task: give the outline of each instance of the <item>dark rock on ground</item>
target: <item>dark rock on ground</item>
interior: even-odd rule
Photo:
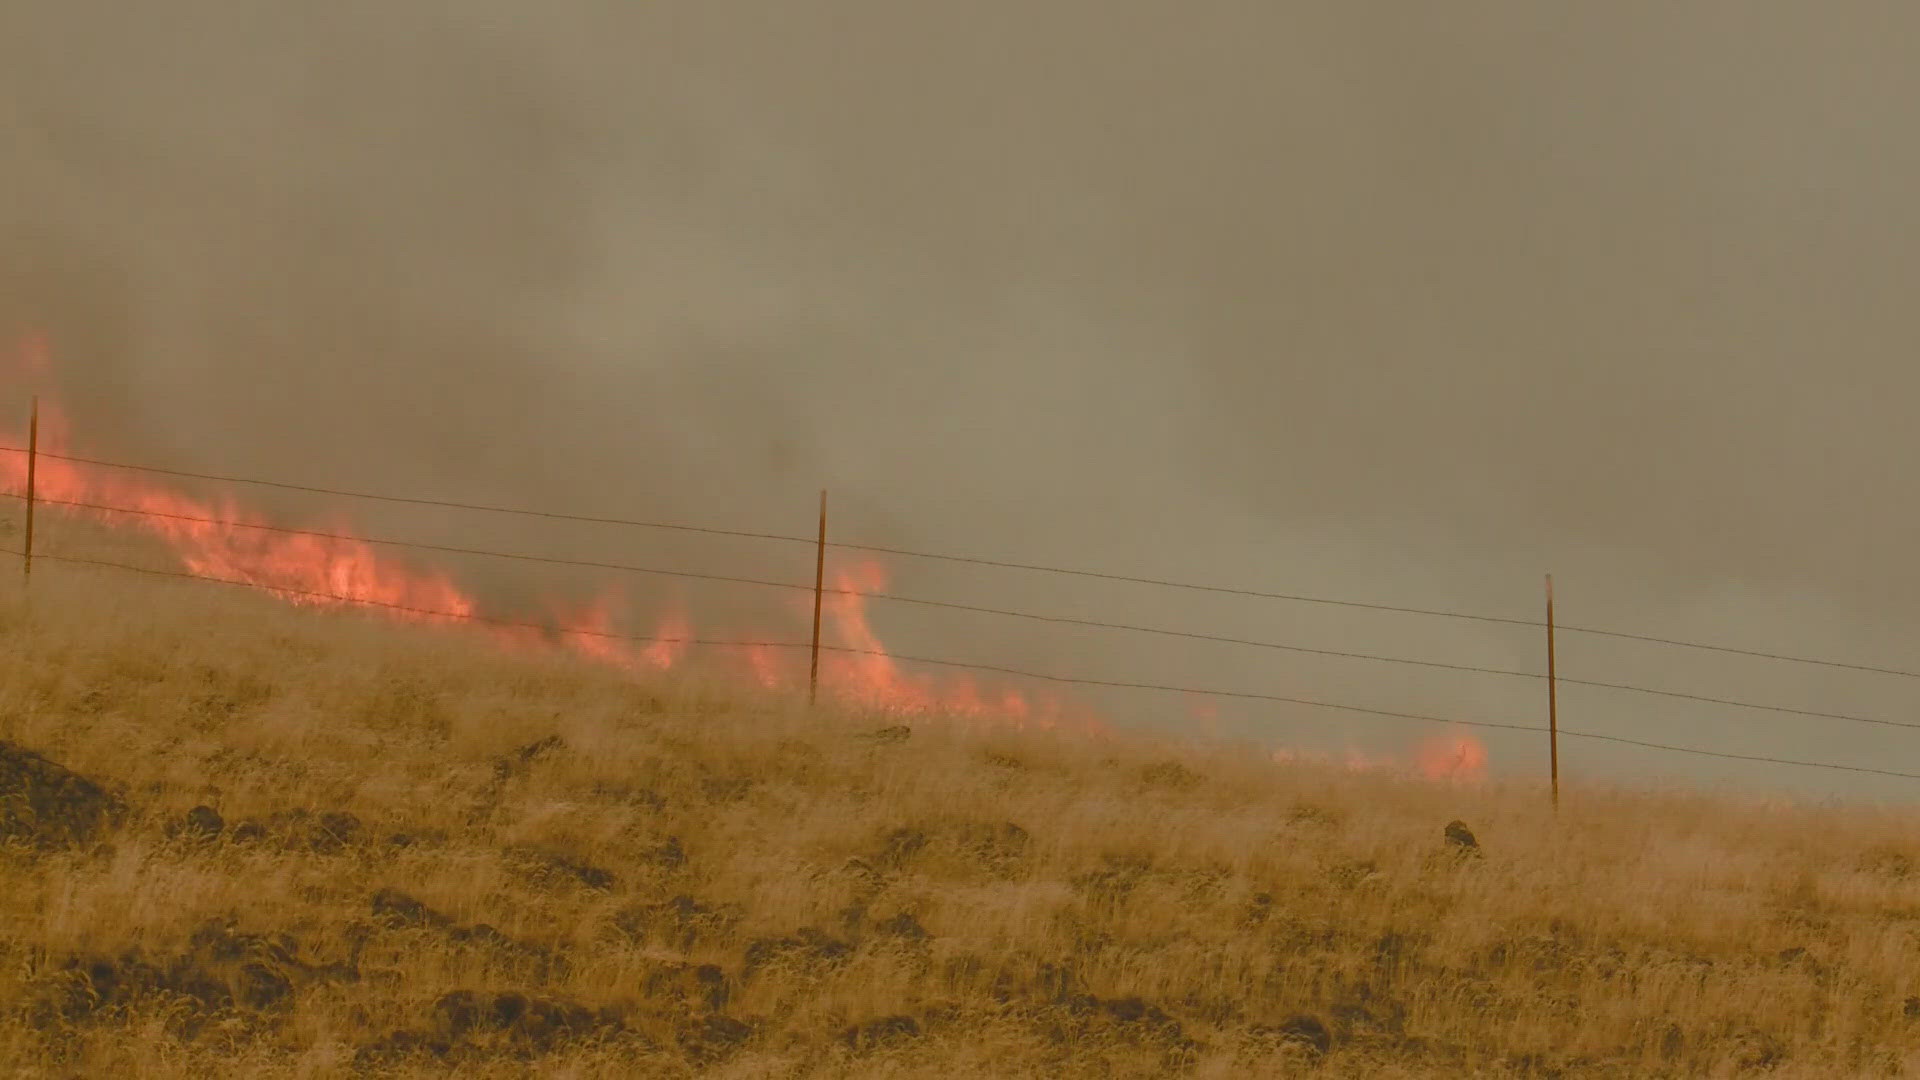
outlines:
[[[0,842],[19,841],[42,847],[88,842],[97,838],[125,818],[126,804],[98,784],[38,754],[11,743],[0,740]]]
[[[885,935],[913,942],[924,942],[932,936],[911,913],[902,912],[889,919],[876,925],[874,929]]]
[[[1463,850],[1478,850],[1479,845],[1475,836],[1465,823],[1459,820],[1454,820],[1445,827],[1444,836],[1447,843]]]
[[[117,956],[73,956],[64,961],[62,980],[54,986],[54,996],[41,1002],[64,1020],[77,1021],[103,1014],[117,1014],[151,997],[164,997],[182,1005],[187,1013],[202,1016],[237,1008],[262,1013],[283,1013],[291,1007],[298,988],[316,983],[357,980],[358,976],[358,942],[352,957],[343,962],[320,964],[301,958],[299,941],[287,933],[262,934],[239,932],[228,921],[215,920],[194,931],[183,953],[155,958],[132,950]]]
[[[911,734],[911,728],[906,725],[894,725],[865,734],[859,737],[878,743],[899,743],[907,740]]]
[[[208,839],[218,837],[224,829],[225,822],[216,810],[204,805],[193,807],[185,816],[184,831],[187,835]]]
[[[1328,1053],[1332,1046],[1332,1036],[1325,1024],[1316,1017],[1302,1014],[1291,1017],[1284,1021],[1272,1031],[1282,1039],[1294,1043],[1322,1055]]]

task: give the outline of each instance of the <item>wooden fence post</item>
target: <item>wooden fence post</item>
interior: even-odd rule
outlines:
[[[1553,808],[1557,810],[1559,803],[1558,758],[1557,747],[1557,695],[1556,662],[1554,642],[1554,614],[1552,576],[1548,573],[1546,580],[1547,683],[1548,691],[1550,744],[1550,776]]]
[[[816,556],[816,579],[814,593],[809,694],[809,705],[816,704],[819,673],[821,619],[824,572],[824,556],[826,540],[826,506],[827,492],[823,489],[820,495],[819,529]]]
[[[36,490],[38,414],[38,399],[36,395],[32,400],[27,461],[25,526],[23,554],[23,581],[30,581],[32,563]]]

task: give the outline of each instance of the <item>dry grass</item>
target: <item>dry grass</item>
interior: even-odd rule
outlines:
[[[1147,1076],[1896,1076],[1920,1064],[1920,843],[1892,813],[1741,806],[1685,796],[1574,791],[1556,820],[1534,787],[1464,789],[1305,767],[1279,768],[1221,750],[1065,740],[916,719],[907,738],[869,737],[896,718],[823,714],[687,682],[638,685],[566,660],[508,657],[468,637],[294,611],[216,589],[49,568],[35,582],[34,609],[0,602],[0,735],[110,787],[129,807],[124,821],[95,842],[0,848],[0,1063],[19,1076]],[[204,803],[225,818],[217,839],[182,832],[186,811]],[[1445,843],[1442,826],[1461,817],[1479,834],[1478,854]]]

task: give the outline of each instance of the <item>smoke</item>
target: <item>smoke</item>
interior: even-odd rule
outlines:
[[[1901,115],[1919,88],[1914,12],[1891,5],[1844,19],[1739,5],[1609,5],[1578,12],[1491,1],[1436,9],[1228,3],[743,4],[285,5],[201,0],[159,8],[27,2],[0,14],[0,339],[44,331],[83,446],[107,455],[325,484],[805,534],[817,488],[832,488],[835,534],[853,540],[1532,618],[1542,570],[1556,572],[1568,621],[1907,667],[1920,582],[1905,566],[1917,515],[1902,494],[1920,329],[1913,304],[1920,146]],[[1537,722],[1539,685],[896,609],[875,616],[902,649],[1104,677],[1236,688],[1499,721]],[[1537,670],[1542,647],[1531,632],[896,562],[899,591],[1355,650]],[[1563,644],[1569,673],[1833,711],[1903,716],[1915,686],[1573,637]],[[1920,757],[1887,731],[1568,690],[1570,726],[1695,745],[1880,765]],[[805,550],[353,508],[356,521],[413,535],[805,580]],[[1242,729],[1306,744],[1407,747],[1430,732],[1345,715],[1247,704]],[[1562,755],[1593,770],[1857,790],[1830,777],[1582,744]],[[1528,737],[1489,736],[1496,766],[1535,768]],[[1138,707],[1177,726],[1188,703],[1160,697]],[[731,593],[702,599],[733,614],[770,602]]]

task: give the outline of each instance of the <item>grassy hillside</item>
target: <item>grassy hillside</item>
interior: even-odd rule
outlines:
[[[1252,755],[839,714],[686,680],[641,686],[572,660],[506,654],[476,638],[287,608],[231,590],[47,565],[27,608],[9,582],[0,606],[0,1071],[19,1076],[1191,1076],[1902,1076],[1920,1063],[1920,835],[1892,813],[1772,809],[1683,797],[1572,790],[1556,818],[1536,786],[1463,788],[1262,762]],[[1473,849],[1443,835],[1456,818],[1478,837]]]

